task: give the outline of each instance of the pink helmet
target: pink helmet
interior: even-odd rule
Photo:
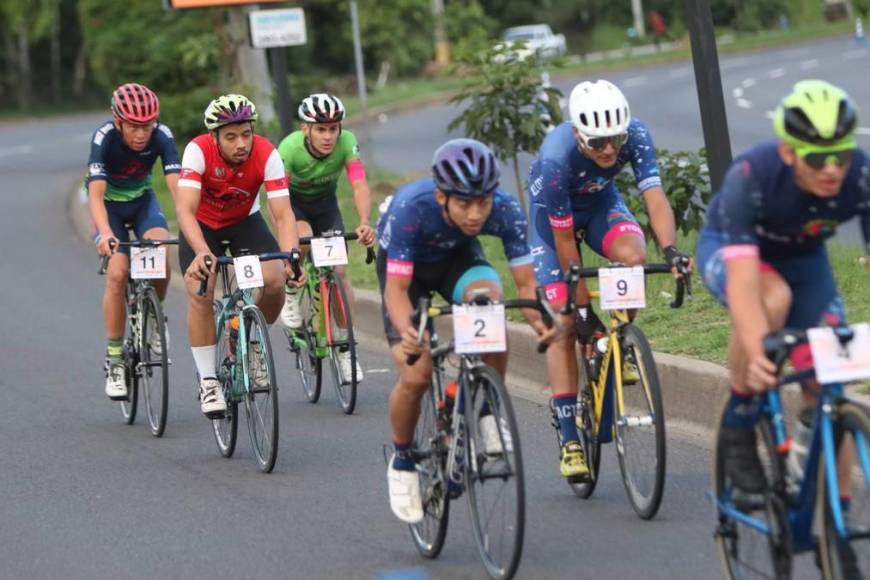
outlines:
[[[159,102],[155,93],[144,85],[133,83],[127,83],[118,87],[112,94],[111,106],[113,114],[118,118],[132,123],[143,124],[155,121],[159,115]]]

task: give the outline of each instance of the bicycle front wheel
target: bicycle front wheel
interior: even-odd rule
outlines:
[[[575,495],[583,499],[588,499],[594,493],[599,477],[599,471],[601,455],[601,444],[598,434],[598,427],[595,417],[595,403],[593,382],[596,378],[593,373],[593,366],[587,358],[581,357],[583,367],[582,388],[578,394],[578,400],[576,414],[577,430],[589,470],[588,478],[581,482],[568,482]]]
[[[432,386],[421,399],[421,410],[414,436],[415,446],[415,458],[420,479],[424,518],[420,523],[409,525],[413,540],[419,552],[427,558],[436,558],[443,548],[449,517],[449,496],[447,492],[447,476],[445,472],[445,464],[447,451],[438,422],[438,413]]]
[[[725,471],[720,439],[717,433],[714,461],[714,489],[718,520],[715,537],[719,551],[723,576],[728,579],[739,580],[759,578],[772,579],[790,578],[792,561],[790,531],[786,506],[774,493],[748,494],[737,489]],[[758,453],[770,488],[784,486],[784,467],[782,457],[776,452],[772,432],[772,426],[767,416],[762,416],[756,428],[758,439]],[[740,518],[733,512],[740,512]]]
[[[236,446],[238,426],[238,403],[234,398],[232,391],[236,345],[232,336],[227,333],[225,324],[217,327],[216,358],[216,368],[217,376],[222,388],[227,407],[223,418],[213,420],[212,425],[216,443],[222,456],[226,458],[232,457]],[[216,301],[214,308],[218,320],[221,309],[221,303]],[[200,379],[197,375],[197,385]]]
[[[358,383],[360,378],[357,374],[357,354],[354,337],[351,311],[344,286],[340,278],[336,273],[332,271],[327,278],[327,295],[323,297],[328,319],[329,331],[331,337],[330,350],[330,358],[333,377],[338,399],[345,414],[352,414],[355,408]]]
[[[161,305],[154,289],[149,287],[141,304],[142,312],[142,327],[141,332],[142,342],[140,350],[141,356],[141,376],[146,414],[152,435],[159,438],[163,435],[166,425],[168,406],[168,347],[165,320]]]
[[[120,406],[124,423],[130,425],[135,422],[138,406],[138,379],[136,366],[139,360],[138,346],[133,338],[136,334],[134,330],[134,315],[128,305],[127,310],[127,321],[125,330],[124,345],[124,351],[125,379],[127,387],[127,398],[120,401]]]
[[[313,327],[313,319],[312,298],[307,285],[300,289],[300,309],[302,316],[302,326],[299,330],[286,330],[291,352],[295,354],[295,367],[300,377],[300,381],[307,398],[313,405],[318,402],[321,394],[322,374],[322,360],[316,356],[317,339]]]
[[[638,370],[638,380],[633,384],[623,384],[624,415],[619,415],[618,405],[614,404],[614,422],[616,426],[616,448],[623,481],[629,500],[637,515],[643,519],[650,519],[655,516],[661,504],[666,472],[666,445],[663,402],[658,376],[651,348],[646,338],[638,327],[628,323],[623,330],[622,348],[624,364],[632,364]]]
[[[503,579],[510,578],[515,574],[521,557],[524,534],[525,504],[523,467],[518,427],[510,399],[500,375],[488,365],[474,368],[468,389],[463,394],[467,399],[465,406],[467,449],[465,470],[467,493],[476,545],[487,572],[492,578]]]
[[[277,388],[274,363],[267,324],[259,308],[248,306],[241,311],[247,334],[247,346],[246,373],[249,387],[246,392],[245,401],[248,428],[254,453],[261,471],[268,473],[272,471],[277,457],[278,445],[278,430],[279,426]]]
[[[832,490],[825,474],[826,459],[823,454],[820,461],[816,506],[820,524],[819,553],[823,579],[840,580],[870,577],[870,419],[863,409],[852,403],[844,403],[838,406],[836,427],[841,431],[840,462],[847,456],[853,465],[845,482],[841,482],[840,489]],[[845,538],[841,538],[836,530],[835,519],[831,509],[831,499],[840,503],[847,534]],[[842,497],[848,497],[850,501],[843,503]]]

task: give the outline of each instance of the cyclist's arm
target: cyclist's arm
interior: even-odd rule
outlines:
[[[676,239],[676,228],[674,214],[666,195],[662,187],[657,186],[650,188],[643,192],[644,199],[649,217],[650,224],[660,247],[664,248],[675,245]]]
[[[290,205],[288,182],[283,162],[277,149],[273,149],[267,160],[264,172],[264,185],[267,193],[269,214],[276,228],[279,245],[282,251],[290,251],[299,247],[299,242],[296,221]]]
[[[411,325],[411,317],[414,307],[411,302],[408,292],[410,288],[412,280],[412,276],[396,275],[391,275],[388,270],[384,292],[384,300],[387,307],[387,311],[390,321],[397,332],[402,337]]]
[[[359,225],[370,225],[371,205],[371,196],[369,187],[367,182],[364,165],[361,160],[355,159],[347,163],[346,167],[347,175],[353,191],[354,202],[359,218]]]
[[[177,147],[172,133],[168,126],[160,123],[157,130],[159,131],[158,137],[161,145],[161,159],[163,166],[165,181],[174,201],[177,194],[179,176],[181,169],[181,161],[178,157]]]
[[[202,176],[205,172],[205,160],[202,150],[194,141],[187,145],[184,153],[181,172],[175,197],[176,211],[176,218],[181,232],[196,255],[211,253],[195,216],[200,202],[202,182]]]
[[[172,173],[170,174],[165,174],[165,181],[168,188],[171,194],[173,200],[175,202],[178,192],[179,173]]]
[[[534,272],[534,266],[530,263],[511,267],[511,273],[517,287],[518,297],[524,299],[536,300],[537,281]],[[522,309],[523,315],[531,327],[540,335],[544,334],[548,330],[542,319],[541,313],[533,309]]]
[[[114,235],[109,224],[108,213],[105,204],[104,196],[107,188],[107,182],[103,179],[95,179],[88,182],[87,186],[89,195],[89,210],[91,218],[101,239],[111,237]]]

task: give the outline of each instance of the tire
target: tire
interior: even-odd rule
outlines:
[[[583,387],[578,394],[577,419],[577,430],[590,473],[588,481],[576,483],[568,482],[577,497],[588,499],[594,493],[600,474],[601,444],[598,434],[598,426],[595,420],[593,385],[594,378],[592,372],[590,361],[581,356],[584,371],[583,376]]]
[[[317,339],[313,327],[313,317],[310,290],[306,286],[301,289],[302,295],[300,307],[302,312],[303,326],[298,330],[288,330],[287,334],[290,345],[290,349],[295,355],[295,368],[299,374],[304,393],[310,403],[315,404],[319,401],[321,393],[322,377],[322,360],[316,356]]]
[[[269,328],[261,311],[255,306],[245,306],[242,311],[242,322],[245,326],[247,342],[247,358],[245,364],[249,386],[246,390],[244,399],[248,428],[254,453],[260,470],[267,474],[273,470],[278,452],[279,433],[278,392],[275,370],[269,335]]]
[[[356,369],[357,361],[357,355],[353,329],[352,314],[344,286],[340,278],[335,272],[330,272],[326,278],[327,294],[323,298],[323,307],[328,309],[328,323],[330,327],[328,334],[332,339],[330,345],[330,365],[337,395],[344,414],[352,414],[355,409],[359,379]],[[341,373],[338,359],[340,351],[348,351],[350,355],[351,377],[343,377]]]
[[[143,393],[146,415],[151,433],[156,437],[161,437],[165,430],[167,418],[168,404],[169,358],[164,314],[154,288],[149,288],[142,303],[142,325],[140,354],[142,366],[140,377]],[[152,345],[156,337],[163,346],[160,352],[154,352]]]
[[[870,577],[870,537],[854,538],[849,541],[841,540],[836,531],[828,497],[831,491],[825,473],[825,458],[823,452],[820,461],[816,503],[817,514],[821,532],[819,540],[819,561],[823,579],[838,580]],[[865,410],[852,403],[844,403],[837,406],[837,428],[852,436],[843,440],[850,441],[849,445],[854,450],[853,457],[861,458],[853,465],[851,480],[851,502],[846,520],[847,530],[863,529],[865,535],[870,528],[870,473],[859,467],[863,459],[865,466],[870,464],[870,420]],[[844,557],[842,553],[852,551],[855,556],[853,566],[852,558]],[[839,500],[839,489],[835,497]]]
[[[630,503],[639,517],[648,520],[654,517],[660,507],[663,494],[666,471],[666,438],[662,395],[652,351],[646,338],[638,327],[629,324],[624,327],[621,348],[624,360],[629,360],[636,365],[640,379],[637,383],[630,385],[623,384],[623,397],[625,408],[625,416],[620,418],[615,397],[614,406],[615,442],[622,478]]]
[[[120,400],[120,407],[124,424],[131,425],[135,422],[138,406],[138,379],[136,367],[139,360],[138,345],[135,344],[133,328],[134,320],[133,318],[134,314],[128,304],[127,310],[124,343],[124,351],[123,355],[124,359],[126,381],[128,392],[128,396],[126,400]]]
[[[464,396],[468,399],[465,403],[466,435],[465,482],[474,535],[479,554],[490,577],[498,579],[512,578],[515,573],[521,558],[524,535],[525,513],[524,478],[519,432],[511,402],[500,375],[489,366],[481,366],[474,369]],[[503,453],[496,455],[487,455],[478,425],[486,407],[494,417]]]
[[[238,421],[238,402],[234,399],[232,391],[234,364],[234,356],[229,349],[238,349],[237,345],[230,346],[230,339],[227,335],[227,324],[219,324],[217,328],[216,357],[216,365],[217,377],[221,384],[225,400],[227,404],[227,410],[223,418],[212,420],[213,433],[220,453],[223,457],[228,458],[232,457],[237,443]],[[216,319],[220,314],[221,306],[220,302],[215,302]],[[199,382],[199,377],[197,377],[197,385]]]
[[[748,578],[790,578],[792,561],[791,544],[786,506],[777,494],[770,493],[741,497],[735,494],[734,486],[724,469],[724,461],[717,434],[714,456],[714,490],[717,508],[718,526],[714,535],[717,543],[723,576],[727,579],[742,580]],[[756,428],[760,458],[768,482],[773,482],[772,488],[784,488],[784,463],[782,458],[775,450],[772,427],[768,418],[762,415]],[[732,506],[740,506],[740,511],[761,521],[772,533],[766,534],[730,516],[718,506],[723,503]]]
[[[421,411],[414,435],[417,470],[420,478],[424,515],[423,522],[409,525],[411,536],[418,550],[425,558],[437,558],[443,547],[448,526],[450,501],[447,491],[447,476],[445,472],[445,466],[447,454],[443,433],[438,428],[438,418],[433,385],[424,396],[421,402]]]

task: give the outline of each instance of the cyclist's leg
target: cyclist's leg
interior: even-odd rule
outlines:
[[[591,208],[588,220],[586,240],[590,247],[597,253],[612,261],[622,263],[630,266],[646,264],[646,242],[643,231],[626,205],[621,195],[614,190]]]
[[[106,354],[106,374],[105,393],[112,398],[125,397],[127,393],[123,356],[123,339],[126,316],[126,288],[129,270],[129,249],[124,247],[117,249],[108,262],[106,273],[106,284],[103,297],[103,311],[107,343]],[[112,232],[119,241],[129,241],[129,234],[125,225],[129,207],[125,204],[134,202],[114,202],[106,201],[106,208]],[[98,234],[95,241],[99,242]]]
[[[168,224],[153,190],[148,190],[142,197],[142,204],[134,220],[134,227],[137,237],[142,239],[165,240],[169,238]],[[162,280],[154,280],[154,286],[161,301],[165,298],[171,276],[171,270],[167,252],[166,267],[166,278]]]
[[[301,327],[302,323],[302,315],[299,303],[299,293],[300,289],[285,282],[284,289],[284,302],[281,309],[280,315],[282,323],[287,327],[293,329],[297,329]],[[297,224],[297,231],[299,238],[313,236],[313,231],[306,202],[301,199],[294,199],[291,204]],[[308,253],[308,246],[302,246],[301,249],[304,259]]]
[[[232,235],[230,239],[230,248],[233,255],[239,255],[241,249],[245,249],[252,254],[257,254],[281,251],[278,244],[262,217],[261,213],[257,212],[238,224],[232,226]],[[280,259],[261,263],[264,285],[257,298],[256,302],[263,314],[268,324],[272,324],[278,316],[284,303],[284,288],[286,279],[284,263]]]

